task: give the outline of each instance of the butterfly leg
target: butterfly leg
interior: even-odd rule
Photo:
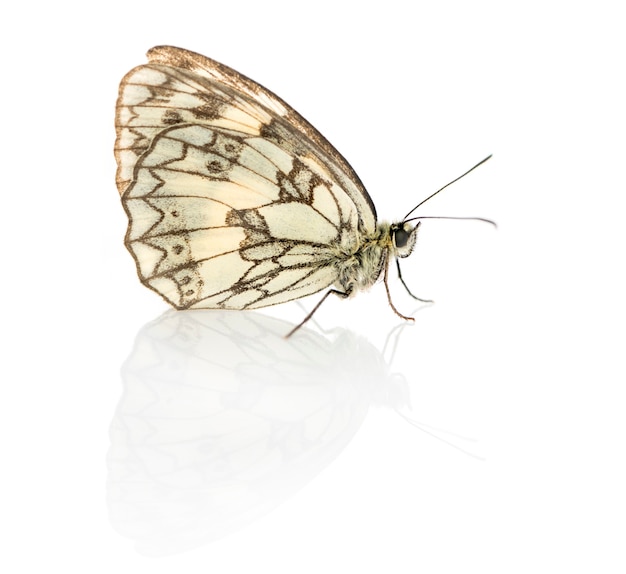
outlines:
[[[390,305],[395,314],[402,318],[406,320],[414,321],[414,318],[406,316],[399,312],[391,300],[391,296],[388,284],[389,257],[388,254],[386,260],[384,263],[384,283],[388,299]]]
[[[410,296],[419,301],[425,303],[432,303],[435,301],[431,300],[428,300],[420,298],[414,295],[410,290],[402,277],[399,261],[400,260],[396,258],[396,264],[398,273],[398,277],[403,285]]]
[[[302,321],[289,332],[284,338],[288,338],[303,326],[314,314],[317,310],[330,294],[334,294],[344,299],[350,296],[350,292],[343,292],[335,289],[331,289],[326,292],[322,298]]]

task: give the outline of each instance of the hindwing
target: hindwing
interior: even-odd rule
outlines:
[[[135,166],[132,183],[124,193],[123,201],[130,221],[125,243],[135,258],[141,280],[178,308],[216,308],[239,309],[267,306],[311,294],[332,285],[337,279],[336,261],[357,249],[360,235],[358,213],[355,206],[324,167],[290,155],[275,144],[257,136],[249,136],[235,131],[198,125],[184,124],[160,131]]]

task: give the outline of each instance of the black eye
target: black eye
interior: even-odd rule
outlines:
[[[394,240],[396,248],[401,248],[406,246],[408,242],[409,236],[410,234],[402,228],[400,228],[394,231]]]

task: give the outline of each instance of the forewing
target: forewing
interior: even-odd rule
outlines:
[[[117,105],[116,120],[117,137],[115,151],[118,164],[117,185],[122,195],[130,186],[137,161],[162,130],[177,124],[195,124],[234,130],[243,135],[256,136],[272,142],[293,158],[297,158],[307,165],[317,164],[317,171],[325,173],[342,189],[356,207],[359,217],[359,230],[371,234],[376,228],[376,215],[374,205],[355,172],[348,163],[326,139],[301,116],[275,95],[258,84],[233,70],[204,56],[174,47],[161,46],[151,49],[147,55],[150,63],[131,70],[122,81]]]
[[[262,137],[227,129],[194,124],[183,124],[159,131],[135,164],[132,183],[123,194],[123,201],[130,220],[125,243],[135,258],[140,279],[177,308],[212,308],[241,309],[267,306],[312,294],[333,284],[338,278],[335,263],[339,250],[345,253],[355,248],[359,240],[359,216],[357,207],[324,166],[303,156],[297,156]]]

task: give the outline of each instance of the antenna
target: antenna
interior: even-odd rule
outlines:
[[[448,183],[442,187],[422,201],[406,214],[402,221],[406,223],[408,217],[423,204],[428,201],[436,195],[451,185],[464,177],[491,158],[493,154],[491,154],[485,158],[461,175]],[[490,223],[495,224],[491,220],[486,220]],[[482,219],[480,218],[472,218],[475,219]],[[419,218],[413,218],[412,220]]]
[[[418,216],[413,218],[404,220],[403,223],[417,220],[428,219],[437,219],[460,220],[469,220],[480,221],[488,223],[492,225],[497,229],[497,223],[494,221],[486,218],[480,217],[466,217],[444,216]]]

